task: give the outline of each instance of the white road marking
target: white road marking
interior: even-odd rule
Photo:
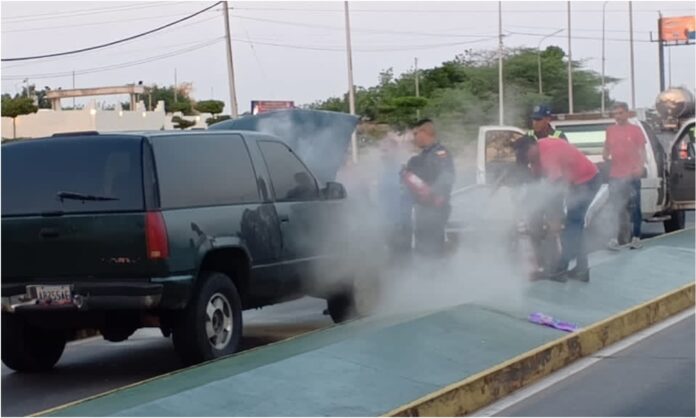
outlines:
[[[568,366],[552,374],[538,382],[519,390],[508,396],[481,409],[469,415],[473,416],[482,416],[486,417],[493,416],[518,403],[556,384],[604,359],[617,353],[695,314],[694,308],[691,308],[657,324],[643,330],[587,357],[579,360]]]

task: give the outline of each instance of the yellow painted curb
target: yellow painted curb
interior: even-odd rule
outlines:
[[[383,416],[417,417],[422,416],[463,416],[471,413],[583,357],[591,354],[624,338],[640,331],[694,305],[695,284],[691,283],[647,302],[633,307],[557,340],[548,343],[442,389],[389,412]]]

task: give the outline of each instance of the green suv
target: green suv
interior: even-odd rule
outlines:
[[[166,337],[172,333],[174,346],[186,364],[191,364],[231,354],[237,349],[242,333],[242,311],[308,295],[327,298],[333,319],[345,319],[347,310],[344,281],[348,269],[338,267],[348,237],[338,232],[346,193],[341,183],[318,180],[291,148],[271,135],[247,131],[212,130],[203,131],[102,134],[95,133],[61,134],[53,137],[2,144],[2,362],[16,371],[50,370],[61,357],[69,333],[80,328],[97,328],[108,341],[125,341],[138,327],[159,326]]]

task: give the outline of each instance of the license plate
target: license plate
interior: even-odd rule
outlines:
[[[68,304],[72,303],[71,285],[37,285],[35,286],[28,286],[28,293],[35,296],[39,303],[52,304]]]

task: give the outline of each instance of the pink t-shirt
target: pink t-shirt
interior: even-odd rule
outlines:
[[[613,125],[607,128],[605,146],[608,150],[611,157],[611,162],[610,177],[615,178],[640,177],[643,170],[643,164],[641,156],[641,152],[645,148],[646,140],[640,127],[629,123],[625,125]]]
[[[550,138],[543,138],[537,142],[539,147],[540,159],[540,163],[539,170],[542,175],[553,181],[562,179],[569,183],[576,184],[582,184],[592,179],[598,172],[597,167],[579,150],[568,142]]]

